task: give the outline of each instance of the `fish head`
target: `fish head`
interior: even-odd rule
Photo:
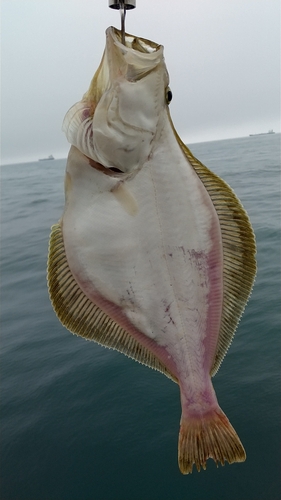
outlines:
[[[136,173],[150,157],[157,136],[161,131],[159,126],[161,115],[167,106],[167,98],[169,78],[164,59],[162,46],[150,41],[126,34],[124,46],[121,40],[121,32],[115,28],[111,27],[106,30],[106,47],[100,64],[83,99],[69,110],[64,120],[63,129],[70,143],[75,146],[85,155],[106,168],[128,174]]]

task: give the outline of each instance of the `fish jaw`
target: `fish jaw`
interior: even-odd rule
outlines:
[[[124,173],[133,173],[140,169],[151,154],[157,134],[159,120],[161,113],[166,105],[165,94],[169,79],[163,56],[163,47],[141,39],[126,34],[126,46],[121,43],[119,31],[111,27],[106,30],[106,48],[100,65],[92,81],[89,89],[81,101],[71,108],[64,119],[63,129],[69,142],[76,147],[88,157],[101,164],[106,168],[115,168]],[[136,50],[141,45],[143,50]]]

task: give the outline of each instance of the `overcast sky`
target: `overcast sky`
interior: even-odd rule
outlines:
[[[172,118],[181,137],[187,143],[243,136],[273,129],[280,132],[280,15],[279,0],[136,0],[136,9],[126,13],[126,29],[129,33],[150,39],[164,46],[164,52],[174,98],[170,106]],[[2,0],[2,112],[2,145],[1,149],[2,163],[33,160],[51,154],[57,157],[66,157],[69,147],[60,128],[67,110],[83,96],[100,61],[104,49],[106,28],[111,25],[120,28],[120,13],[108,8],[108,0]]]

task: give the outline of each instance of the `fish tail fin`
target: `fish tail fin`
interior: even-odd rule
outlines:
[[[178,450],[178,460],[180,471],[184,474],[192,473],[193,463],[199,472],[201,468],[206,469],[206,460],[211,457],[215,462],[224,465],[225,461],[231,463],[245,461],[246,457],[245,451],[241,442],[236,432],[221,409],[218,407],[207,414],[196,417],[182,416],[180,428]]]

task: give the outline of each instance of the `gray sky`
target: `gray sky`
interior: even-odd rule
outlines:
[[[166,62],[169,73],[173,99],[170,108],[173,120],[179,134],[186,143],[245,136],[273,128],[276,132],[280,132],[280,41],[280,15],[279,0],[136,0],[136,9],[126,13],[126,29],[129,33],[147,38],[164,45]],[[61,130],[62,119],[70,106],[81,99],[100,61],[104,49],[106,28],[111,25],[120,27],[120,13],[108,8],[108,0],[2,0],[2,70],[1,74],[2,92],[2,142],[1,151],[2,163],[33,160],[51,154],[57,157],[66,157],[69,146]]]

